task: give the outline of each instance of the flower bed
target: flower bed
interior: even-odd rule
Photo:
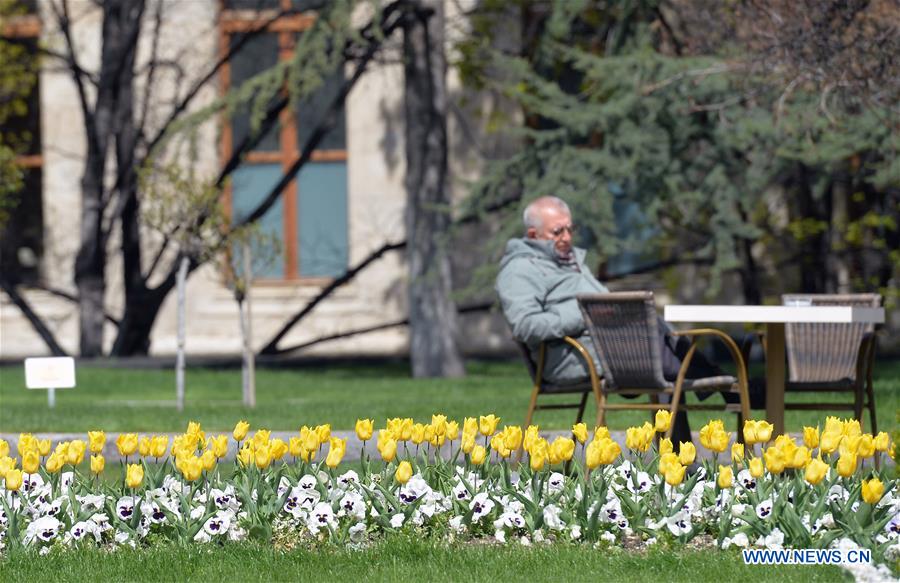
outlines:
[[[676,454],[669,439],[653,439],[668,429],[670,417],[660,410],[655,423],[628,429],[625,453],[602,426],[590,433],[582,423],[573,427],[573,438],[542,439],[537,427],[500,426],[493,414],[459,424],[436,414],[428,425],[395,418],[379,431],[372,451],[354,469],[340,468],[347,442],[332,436],[328,425],[303,429],[286,443],[239,421],[232,435],[207,436],[196,422],[178,437],[122,435],[116,441],[125,471],[122,483],[102,480],[107,465],[101,454],[106,438],[103,432],[89,432],[88,439],[54,444],[23,433],[17,445],[18,457],[10,457],[9,445],[0,441],[0,475],[3,485],[0,508],[0,548],[100,545],[146,546],[162,539],[188,543],[221,543],[252,538],[288,545],[307,544],[361,545],[397,529],[412,529],[423,536],[457,540],[484,539],[526,545],[578,540],[599,546],[638,542],[684,544],[706,539],[719,547],[869,548],[876,562],[894,561],[900,553],[900,498],[892,493],[897,483],[875,464],[892,449],[888,436],[863,434],[857,422],[827,418],[824,429],[805,427],[802,445],[787,435],[773,439],[771,424],[747,420],[743,444],[735,443],[720,421],[709,422],[700,432],[701,446],[713,452],[713,458],[697,464],[695,446],[683,443]],[[371,420],[360,420],[355,430],[364,443],[375,438]],[[232,439],[239,443],[237,460],[220,464]],[[90,473],[78,469],[90,454]]]

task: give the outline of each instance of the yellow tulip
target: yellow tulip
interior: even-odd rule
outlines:
[[[431,425],[433,428],[435,435],[442,436],[446,436],[447,424],[447,419],[445,415],[441,414],[432,414],[432,418]]]
[[[744,426],[744,439],[746,443],[752,445],[756,443],[765,443],[770,440],[774,429],[773,425],[764,420],[757,421],[755,420],[746,420]]]
[[[726,449],[729,441],[730,435],[725,430],[722,420],[712,420],[701,428],[700,433],[700,440],[702,446],[712,451],[719,453]]]
[[[538,471],[544,468],[545,464],[549,461],[549,447],[547,441],[541,438],[535,441],[529,451],[530,465],[532,471]]]
[[[611,465],[622,453],[620,445],[610,438],[600,439],[601,457],[600,461],[601,465]]]
[[[672,452],[668,452],[670,453],[665,453],[660,456],[658,468],[660,474],[664,475],[669,466],[673,464],[680,464],[678,455]]]
[[[270,446],[267,444],[262,444],[255,448],[254,455],[254,460],[258,469],[263,470],[267,468],[271,463],[272,459]]]
[[[504,446],[512,452],[518,450],[523,441],[523,433],[521,427],[517,426],[508,426],[504,429],[503,436]]]
[[[874,446],[876,451],[881,452],[885,452],[889,450],[890,444],[890,440],[889,435],[885,432],[879,432],[874,439]]]
[[[106,436],[104,431],[99,430],[97,431],[89,431],[88,434],[90,451],[95,454],[102,452],[106,442]]]
[[[205,439],[205,434],[202,430],[200,423],[195,421],[189,421],[185,434],[198,437],[201,441]]]
[[[189,482],[193,482],[199,479],[202,475],[203,466],[200,458],[193,455],[184,459],[179,463],[181,464],[179,468],[185,480]]]
[[[843,429],[844,425],[842,421],[836,417],[832,416],[828,416],[826,419],[825,427],[822,432],[834,432],[843,434]]]
[[[288,447],[287,443],[283,440],[279,438],[273,438],[269,444],[271,458],[276,461],[281,460],[288,451]]]
[[[301,455],[302,447],[302,440],[298,437],[294,436],[289,438],[289,452],[293,457],[297,457]]]
[[[860,434],[855,436],[844,436],[839,445],[839,452],[843,454],[848,451],[857,455],[859,454],[859,449],[863,439],[863,438]]]
[[[485,461],[487,453],[485,447],[480,445],[476,445],[472,450],[470,454],[470,461],[475,465],[481,465]]]
[[[40,458],[37,451],[29,451],[24,454],[22,460],[22,468],[23,472],[30,474],[37,472],[40,466]]]
[[[248,467],[252,464],[254,464],[254,452],[252,447],[246,445],[239,449],[237,455],[237,460],[241,463],[242,467]],[[181,458],[178,458],[176,462],[177,464],[181,464]],[[184,471],[179,465],[179,468],[184,475]]]
[[[137,464],[128,464],[126,474],[125,483],[127,487],[134,489],[139,487],[143,481],[144,473],[143,465]]]
[[[221,459],[227,455],[228,447],[228,436],[224,434],[209,438],[209,446],[216,458]],[[154,457],[161,457],[156,455],[154,450]]]
[[[659,454],[664,455],[668,453],[673,453],[674,449],[672,441],[668,438],[661,438],[659,445]]]
[[[779,474],[784,471],[787,461],[782,451],[776,447],[770,447],[765,449],[764,456],[767,470],[773,474]]]
[[[631,450],[638,451],[641,449],[643,442],[643,433],[639,427],[629,427],[626,431],[626,447]]]
[[[17,449],[20,456],[25,454],[25,452],[38,449],[37,440],[34,435],[27,433],[20,433],[19,439],[17,445]]]
[[[447,439],[452,441],[458,438],[460,429],[457,421],[451,421],[447,423],[446,435]]]
[[[371,419],[357,419],[355,426],[356,436],[362,441],[367,441],[372,438],[374,427],[374,421]]]
[[[846,478],[852,476],[856,470],[858,459],[856,454],[849,451],[841,454],[838,460],[836,467],[839,475]]]
[[[271,434],[270,430],[262,429],[258,429],[254,434],[252,438],[253,445],[256,447],[270,443]],[[317,443],[322,443],[318,441],[318,429],[311,432],[316,435]]]
[[[587,429],[587,425],[584,423],[577,423],[572,426],[572,430],[573,436],[577,439],[579,443],[583,444],[586,442],[588,434]]]
[[[848,419],[843,422],[842,427],[842,432],[844,436],[851,437],[857,437],[862,434],[861,427],[859,420],[855,419]]]
[[[870,434],[864,434],[860,437],[857,454],[862,458],[865,459],[872,457],[876,451],[873,436]]]
[[[340,464],[345,454],[347,441],[344,439],[333,437],[329,441],[329,451],[325,462],[328,467],[334,469]]]
[[[600,440],[604,438],[610,438],[611,436],[609,430],[607,426],[597,426],[594,431],[594,440]]]
[[[98,475],[104,471],[105,465],[105,459],[102,454],[91,455],[90,462],[90,466],[91,472]]]
[[[54,452],[47,459],[45,463],[45,468],[50,474],[59,472],[65,462],[65,460],[61,455]]]
[[[788,461],[787,465],[791,468],[798,469],[806,467],[811,462],[811,454],[809,449],[804,445],[794,449],[792,456]]]
[[[165,435],[160,435],[152,437],[151,441],[150,455],[158,459],[164,456],[168,447],[169,441],[169,437]],[[227,435],[220,435],[217,439],[223,441],[225,450],[227,451]],[[222,448],[222,444],[218,444],[217,447]],[[224,452],[221,456],[217,457],[224,457]]]
[[[207,450],[200,456],[200,460],[204,470],[211,471],[215,468],[217,459],[215,455],[212,450]]]
[[[411,464],[405,460],[400,462],[395,472],[395,478],[398,483],[402,484],[406,484],[413,475],[413,470]]]
[[[21,470],[15,469],[10,469],[5,476],[5,486],[8,491],[18,491],[21,487],[23,479],[23,474]]]
[[[843,438],[843,433],[825,430],[821,434],[819,443],[819,447],[822,452],[830,454],[838,448]]]
[[[884,493],[884,484],[877,478],[873,478],[867,481],[865,479],[861,484],[862,487],[861,492],[862,497],[865,502],[871,504],[876,504],[882,497]]]
[[[490,443],[491,449],[496,452],[497,452],[500,457],[505,459],[510,456],[511,451],[505,446],[505,437],[504,432],[498,432],[491,438]]]
[[[680,444],[678,457],[681,464],[687,466],[694,462],[696,455],[696,449],[692,442],[681,442]]]
[[[5,439],[0,439],[0,458],[8,457],[10,449],[9,443]]]
[[[300,436],[303,442],[303,447],[309,455],[313,455],[320,445],[319,437],[319,433],[313,429],[303,427],[301,429]]]
[[[666,482],[671,486],[677,486],[683,482],[686,467],[679,463],[668,465],[666,470],[665,477]]]
[[[87,447],[86,443],[81,440],[74,440],[69,442],[66,453],[66,460],[70,465],[79,465],[83,460]]]
[[[731,458],[733,463],[739,463],[744,460],[745,452],[744,444],[736,442],[732,445],[731,452]]]
[[[330,439],[331,435],[331,424],[324,424],[316,427],[316,432],[319,438],[320,444],[328,443]]]
[[[720,464],[717,481],[717,484],[720,488],[725,489],[732,487],[734,478],[733,471],[732,467],[730,465],[726,466],[721,466]]]
[[[387,440],[378,448],[382,458],[385,462],[389,462],[393,461],[396,455],[397,449],[397,442],[392,439]]]
[[[485,416],[480,416],[479,421],[479,430],[482,435],[487,436],[491,436],[496,430],[496,428],[500,421],[500,418],[492,414]]]
[[[550,457],[559,460],[557,463],[570,461],[573,456],[575,448],[575,443],[572,439],[559,436],[554,441],[551,446],[551,450]]]
[[[416,445],[420,445],[425,439],[425,426],[420,423],[416,423],[413,427],[411,434],[411,441]]]
[[[475,446],[475,439],[477,434],[468,433],[464,432],[462,437],[461,444],[461,449],[465,454],[470,454]]]
[[[803,426],[803,435],[804,445],[811,450],[817,448],[819,443],[820,434],[818,426],[814,427]]]
[[[523,448],[526,452],[530,452],[533,445],[540,439],[539,432],[539,426],[535,425],[531,425],[526,428],[523,440]]]
[[[147,436],[142,436],[139,441],[138,451],[140,456],[145,457],[150,456],[151,446],[151,439]]]
[[[124,433],[117,436],[116,443],[120,455],[124,457],[132,455],[136,451],[138,444],[138,436],[134,433]]]
[[[239,442],[245,439],[249,431],[250,427],[249,423],[243,420],[238,421],[233,430],[232,436],[235,440]]]
[[[805,480],[811,484],[816,485],[820,483],[828,473],[829,466],[817,457],[816,459],[812,459],[806,467],[804,475]]]
[[[752,477],[756,478],[760,478],[764,473],[764,469],[763,460],[760,458],[751,458],[749,465],[749,470]]]
[[[51,441],[48,439],[44,439],[42,440],[38,440],[38,452],[40,456],[47,456],[51,449]]]
[[[68,453],[69,441],[58,442],[54,452],[57,456],[63,459],[64,464]],[[35,447],[30,449],[37,450],[36,444]],[[35,444],[38,442],[35,439]]]
[[[664,433],[668,431],[671,425],[672,417],[671,412],[661,409],[656,412],[654,419],[654,428],[656,433]]]
[[[588,445],[585,450],[585,463],[588,469],[592,470],[600,465],[601,455],[601,446],[599,440],[593,439]]]
[[[4,478],[8,471],[15,468],[17,464],[17,460],[7,455],[0,457],[0,478]]]

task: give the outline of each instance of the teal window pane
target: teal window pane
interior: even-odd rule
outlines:
[[[328,111],[330,105],[339,93],[344,81],[343,70],[341,69],[325,79],[322,86],[317,90],[299,101],[296,111],[298,149],[302,150],[313,133],[316,126],[322,119]],[[318,150],[346,150],[346,116],[343,106],[335,115],[335,127],[325,135],[317,146]]]
[[[347,270],[348,258],[347,188],[347,162],[310,162],[301,169],[297,177],[298,200],[299,272],[302,277],[333,277],[342,275]]]
[[[237,222],[248,216],[266,197],[282,176],[281,166],[277,164],[261,164],[257,165],[242,165],[232,174],[232,221]],[[266,235],[276,237],[284,247],[282,236],[283,228],[283,202],[280,196],[277,201],[258,222],[259,227]],[[277,258],[264,266],[254,265],[254,277],[258,277],[271,279],[284,277],[284,259]],[[259,255],[264,255],[265,251],[260,251]]]

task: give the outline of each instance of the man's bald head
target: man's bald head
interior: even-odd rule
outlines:
[[[563,213],[571,217],[571,213],[567,204],[561,199],[555,196],[542,196],[531,202],[525,209],[523,215],[523,221],[526,231],[530,228],[535,228],[539,229],[543,226],[545,215],[550,214]]]
[[[526,229],[526,237],[530,239],[547,240],[552,240],[559,257],[566,259],[571,258],[573,228],[571,214],[568,205],[560,198],[553,196],[544,196],[537,199],[528,205],[523,214],[523,219]]]

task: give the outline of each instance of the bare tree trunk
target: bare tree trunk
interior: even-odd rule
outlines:
[[[183,411],[184,407],[185,389],[184,383],[185,357],[186,319],[185,320],[186,281],[190,262],[187,256],[182,256],[180,263],[177,278],[177,345],[176,368],[176,399],[178,411]]]
[[[407,173],[405,184],[407,192],[406,224],[408,240],[410,348],[413,377],[459,377],[465,374],[463,362],[457,346],[457,313],[449,294],[452,288],[449,257],[441,245],[441,237],[446,235],[451,221],[449,209],[451,202],[447,185],[447,142],[446,125],[447,103],[443,0],[420,0],[405,22],[404,35],[406,143]]]
[[[251,252],[249,243],[244,243],[242,251],[243,267],[245,282],[243,301],[239,303],[243,356],[242,371],[243,402],[246,407],[255,408],[256,401],[255,394],[255,356],[252,347],[252,326],[251,289],[253,280]]]

